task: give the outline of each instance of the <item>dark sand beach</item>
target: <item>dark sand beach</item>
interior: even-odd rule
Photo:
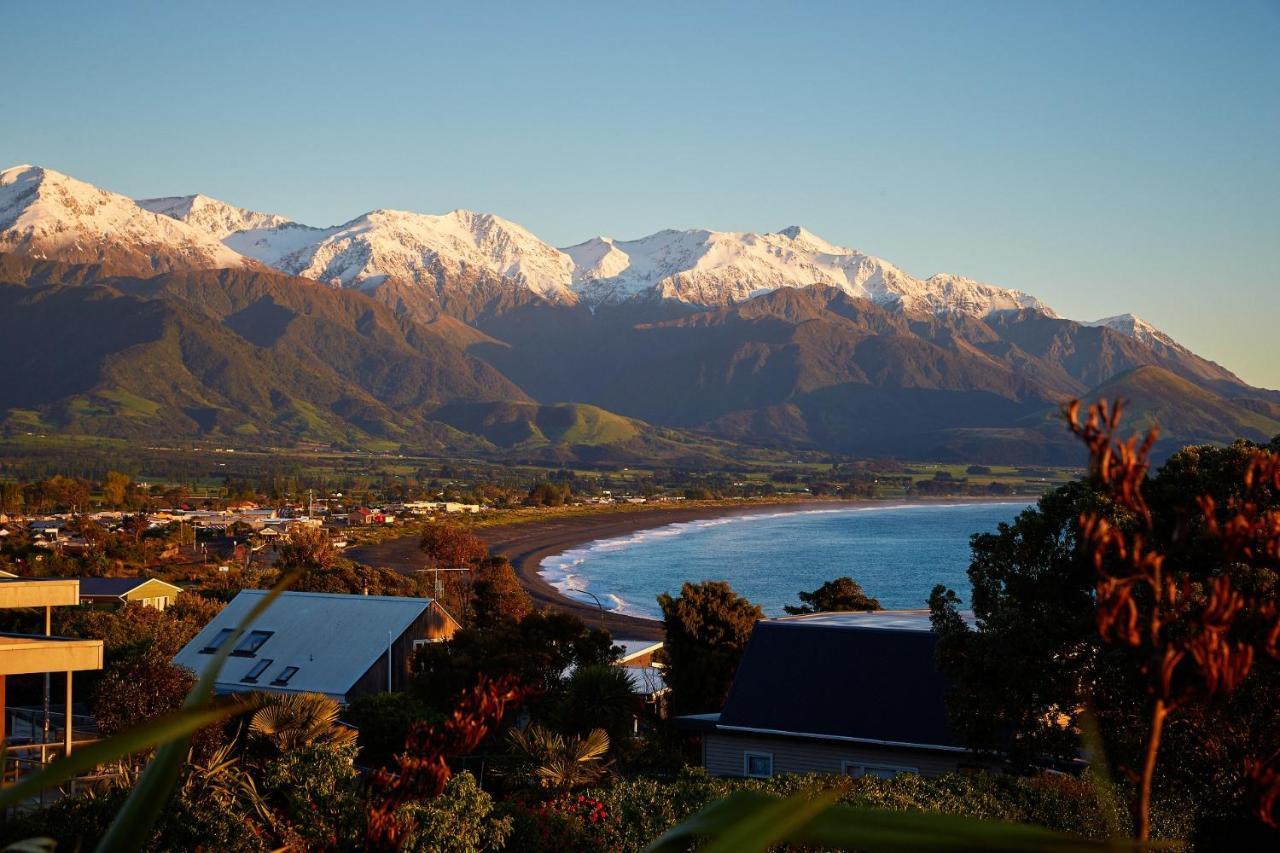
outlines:
[[[841,501],[804,501],[784,504],[774,503],[755,505],[676,507],[628,512],[605,511],[595,514],[555,517],[477,529],[475,533],[488,544],[492,553],[508,559],[536,604],[572,612],[593,626],[601,621],[600,608],[568,598],[544,580],[538,572],[542,559],[590,542],[617,537],[674,523],[721,517],[843,506]],[[404,536],[381,543],[351,549],[346,556],[363,563],[409,573],[421,566],[423,559],[418,549],[416,536]],[[605,627],[617,638],[660,639],[663,632],[659,621],[606,612],[603,619]]]

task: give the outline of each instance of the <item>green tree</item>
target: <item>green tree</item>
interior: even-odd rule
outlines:
[[[532,613],[519,622],[501,620],[483,628],[467,627],[457,632],[448,643],[427,644],[415,655],[413,691],[431,707],[447,709],[455,696],[475,684],[482,674],[495,679],[509,674],[540,698],[530,704],[553,708],[565,683],[565,673],[573,669],[612,660],[612,642],[608,632],[590,628],[573,614],[546,611]]]
[[[451,778],[440,796],[430,800],[410,802],[397,812],[397,819],[408,828],[402,849],[414,853],[486,853],[503,849],[513,830],[513,818],[494,814],[494,800],[478,784],[474,776],[466,771]]]
[[[127,475],[117,471],[108,471],[102,484],[103,502],[107,507],[118,508],[125,504],[126,495],[132,482],[131,478]]]
[[[610,664],[596,664],[575,670],[566,683],[558,719],[561,727],[568,732],[582,734],[594,729],[600,729],[608,733],[615,742],[619,742],[631,734],[635,716],[643,709],[643,701],[636,695],[627,668]]]
[[[734,592],[728,583],[721,581],[707,581],[702,583],[684,583],[678,598],[663,593],[657,599],[663,613],[666,639],[662,654],[667,666],[666,680],[671,689],[671,708],[678,713],[696,713],[718,710],[726,698],[739,662],[755,623],[764,618],[763,610]]]
[[[824,583],[814,592],[799,592],[798,597],[802,603],[800,606],[784,606],[784,610],[789,614],[796,615],[823,612],[871,611],[882,609],[877,599],[868,597],[860,585],[850,577],[841,577]]]
[[[938,663],[952,685],[948,703],[954,729],[962,743],[1030,762],[1047,755],[1070,759],[1078,753],[1082,713],[1089,709],[1099,722],[1108,759],[1125,774],[1139,771],[1151,703],[1133,674],[1148,663],[1125,646],[1101,644],[1094,598],[1098,572],[1091,557],[1080,552],[1081,514],[1099,514],[1124,531],[1132,521],[1099,494],[1092,481],[1082,481],[1053,490],[1013,522],[972,540],[971,601],[978,628],[969,628],[958,612],[958,596],[941,588],[935,589],[930,605],[938,641]],[[1274,712],[1274,697],[1280,694],[1280,662],[1259,655],[1244,683],[1226,698],[1185,703],[1164,727],[1156,785],[1156,798],[1178,796],[1181,807],[1222,838],[1254,822],[1245,820],[1240,773],[1247,756],[1280,752],[1280,721]],[[1155,523],[1151,547],[1163,554],[1166,572],[1194,586],[1225,574],[1235,588],[1266,601],[1280,604],[1280,578],[1273,563],[1223,565],[1205,529],[1197,495],[1205,494],[1220,508],[1242,495],[1244,469],[1255,446],[1239,441],[1228,447],[1189,447],[1173,455],[1141,488]],[[1256,490],[1252,497],[1262,511],[1280,509],[1280,495]]]

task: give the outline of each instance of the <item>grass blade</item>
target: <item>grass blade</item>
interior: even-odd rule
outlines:
[[[711,839],[705,850],[763,851],[778,843],[803,844],[822,848],[853,849],[875,853],[912,853],[923,851],[950,853],[985,851],[1037,851],[1041,853],[1099,853],[1103,851],[1133,851],[1144,849],[1128,841],[1098,842],[1039,827],[932,813],[892,811],[831,805],[831,800],[816,800],[804,795],[783,799],[751,791],[740,791],[713,804],[657,839],[648,849],[657,853],[686,850],[695,839]]]
[[[8,787],[0,789],[0,808],[7,808],[102,765],[191,734],[203,727],[228,718],[249,708],[248,704],[240,702],[223,702],[199,709],[182,709],[152,720],[111,737],[80,748],[70,755],[59,758],[38,772]]]
[[[148,765],[96,849],[105,853],[141,850],[146,845],[153,827],[174,789],[189,749],[191,732],[165,743]],[[246,630],[283,592],[299,576],[296,570],[283,576],[267,595],[260,599],[221,646],[188,696],[184,708],[194,708],[206,704],[212,695],[216,680],[229,654]]]

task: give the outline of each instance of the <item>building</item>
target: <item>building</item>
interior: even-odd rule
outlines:
[[[171,605],[182,589],[174,584],[152,578],[80,578],[79,582],[80,586],[80,603],[114,606],[120,606],[127,602],[136,602],[162,610]]]
[[[361,694],[402,689],[407,682],[412,654],[421,644],[448,639],[460,626],[435,600],[423,598],[294,592],[283,593],[240,637],[233,637],[236,627],[269,591],[243,590],[175,656],[174,663],[202,675],[223,642],[235,643],[215,683],[215,690],[221,694],[261,690],[279,692],[321,692],[345,704]]]
[[[0,744],[6,745],[2,770],[7,774],[13,765],[20,767],[41,763],[50,756],[47,747],[41,743],[10,744],[6,738],[10,728],[6,694],[9,676],[39,674],[65,674],[65,687],[61,751],[69,755],[73,748],[73,672],[99,670],[103,668],[103,644],[101,640],[63,638],[51,636],[52,607],[77,605],[80,599],[79,582],[74,579],[37,579],[0,577],[0,609],[21,608],[43,609],[45,632],[41,635],[0,634]]]
[[[925,610],[860,613],[823,613],[761,621],[755,626],[722,712],[679,718],[684,727],[702,732],[703,764],[713,775],[763,778],[782,773],[814,773],[888,776],[909,772],[928,776],[985,766],[979,757],[953,740],[945,706],[945,683],[934,662],[935,639]]]

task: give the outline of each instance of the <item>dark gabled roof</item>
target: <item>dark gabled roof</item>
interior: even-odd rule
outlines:
[[[79,579],[80,595],[86,597],[116,597],[124,595],[150,581],[152,578],[112,578],[91,577]]]
[[[718,723],[720,727],[740,727],[804,735],[954,747],[944,702],[945,683],[934,664],[935,635],[931,631],[854,627],[797,621],[761,621],[755,626]]]

